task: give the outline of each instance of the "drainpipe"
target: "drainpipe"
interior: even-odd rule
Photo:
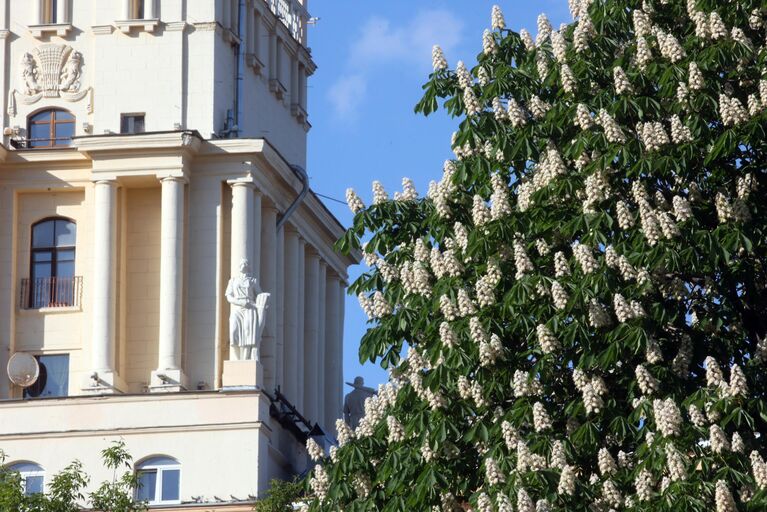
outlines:
[[[244,53],[242,50],[242,43],[243,37],[249,37],[250,34],[243,35],[243,20],[246,15],[245,0],[238,0],[237,38],[241,41],[235,44],[235,83],[233,112],[234,118],[232,126],[229,126],[230,135],[234,134],[235,137],[239,137],[241,113],[241,106],[242,86],[243,78],[242,71],[244,67]]]
[[[280,229],[303,201],[305,197],[308,193],[310,188],[309,185],[308,175],[303,167],[296,165],[289,165],[294,174],[302,181],[303,187],[301,191],[297,197],[285,212],[277,218],[276,230],[279,231]]]

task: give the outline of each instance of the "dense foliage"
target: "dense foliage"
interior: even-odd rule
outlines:
[[[90,480],[79,461],[74,461],[63,470],[53,476],[46,493],[25,494],[21,475],[4,466],[5,455],[0,451],[0,510],[19,512],[80,512],[86,497],[85,489]],[[134,494],[137,483],[135,474],[132,470],[132,457],[126,450],[124,442],[118,441],[101,451],[104,466],[114,471],[112,481],[105,481],[93,492],[88,494],[88,499],[91,504],[92,510],[102,512],[142,512],[147,510],[146,503],[135,501]],[[117,474],[122,469],[124,474]]]
[[[765,237],[767,172],[766,3],[762,0],[570,0],[574,22],[554,30],[544,15],[539,18],[537,37],[507,29],[500,9],[494,8],[477,65],[470,69],[460,62],[450,71],[440,48],[434,47],[434,72],[416,109],[427,115],[441,107],[463,120],[451,143],[457,158],[445,164],[443,178],[421,199],[408,179],[393,199],[375,182],[373,204],[367,208],[352,190],[346,196],[356,217],[340,248],[363,248],[370,269],[352,285],[372,323],[361,342],[360,356],[391,369],[391,380],[367,405],[365,418],[355,432],[338,423],[340,447],[321,459],[309,483],[312,510],[609,511],[767,511],[767,402],[767,241]]]
[[[254,512],[289,512],[293,510],[293,504],[299,501],[303,494],[304,488],[303,483],[299,480],[289,482],[275,479],[270,482],[270,486],[265,497],[257,501],[254,507]]]

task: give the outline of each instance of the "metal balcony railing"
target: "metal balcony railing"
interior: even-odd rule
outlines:
[[[305,47],[307,43],[306,32],[306,28],[309,18],[308,12],[299,0],[264,0],[275,15],[288,29],[293,37]]]
[[[52,277],[31,279],[27,278],[21,280],[20,297],[20,308],[25,309],[32,309],[66,307],[79,307],[81,303],[82,287],[82,275],[72,277]]]

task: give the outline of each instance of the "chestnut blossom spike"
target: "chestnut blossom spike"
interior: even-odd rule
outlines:
[[[447,69],[448,65],[447,61],[444,55],[442,48],[438,45],[434,45],[432,49],[432,58],[433,70],[436,72],[442,71]]]
[[[501,8],[497,5],[493,5],[491,13],[491,26],[493,30],[502,30],[506,28],[504,17]]]

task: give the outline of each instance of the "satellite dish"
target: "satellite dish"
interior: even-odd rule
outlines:
[[[30,386],[36,382],[40,374],[40,367],[36,358],[30,354],[22,352],[15,352],[8,361],[7,370],[9,378],[13,384],[25,388]]]

